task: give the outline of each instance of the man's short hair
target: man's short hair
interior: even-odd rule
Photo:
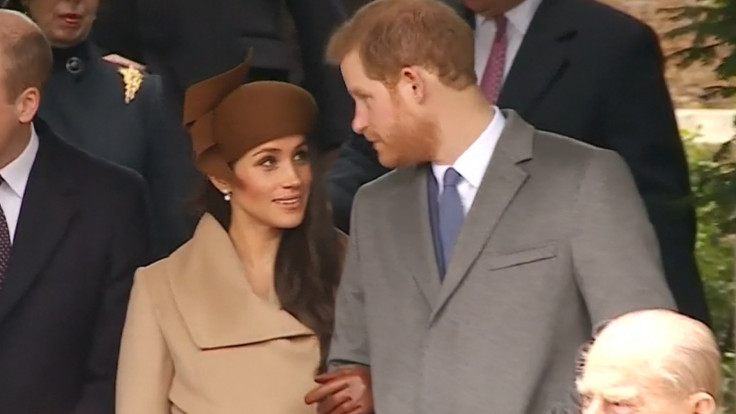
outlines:
[[[398,80],[402,68],[409,66],[420,66],[437,75],[442,84],[458,89],[462,89],[477,82],[474,66],[474,34],[469,25],[450,7],[435,0],[374,0],[361,8],[332,35],[327,48],[327,58],[330,63],[338,65],[350,52],[357,51],[367,75],[372,78],[393,86]]]
[[[696,320],[672,311],[661,309],[652,309],[632,312],[619,317],[610,322],[600,333],[589,350],[594,353],[598,343],[606,342],[606,358],[613,349],[617,358],[629,358],[629,361],[639,361],[642,374],[658,380],[660,384],[673,391],[684,394],[703,392],[710,394],[719,405],[722,401],[721,382],[721,356],[714,336],[707,326]]]
[[[9,96],[3,98],[12,102],[25,90],[32,87],[41,89],[50,74],[52,63],[52,54],[50,45],[46,37],[32,21],[21,13],[6,10],[2,12],[16,14],[20,18],[24,19],[36,29],[24,28],[20,25],[2,24],[0,28],[0,62],[5,76],[2,80]]]
[[[673,324],[677,324],[681,329],[675,340],[670,352],[664,355],[660,368],[660,374],[678,390],[686,393],[706,392],[712,395],[718,405],[722,403],[721,386],[722,381],[721,364],[721,357],[715,337],[709,328],[701,322],[673,312],[663,311],[649,311],[653,312],[660,312],[663,316],[672,318]]]

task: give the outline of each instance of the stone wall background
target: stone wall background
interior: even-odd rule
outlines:
[[[723,83],[713,74],[712,67],[695,64],[685,69],[677,67],[673,59],[668,60],[665,74],[676,108],[736,108],[736,100],[713,99],[709,101],[703,100],[700,96],[704,87],[715,85]],[[695,0],[600,0],[628,13],[642,20],[654,28],[662,40],[662,46],[665,56],[685,47],[689,46],[689,39],[685,37],[674,39],[663,39],[663,34],[679,25],[669,20],[669,14],[659,11],[663,8],[678,7],[689,4],[694,4]]]

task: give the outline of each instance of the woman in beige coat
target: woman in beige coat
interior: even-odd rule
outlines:
[[[116,414],[244,414],[290,414],[313,413],[316,408],[305,405],[304,396],[315,385],[314,378],[323,363],[333,324],[334,297],[342,253],[325,198],[313,182],[305,136],[314,124],[316,105],[309,94],[296,86],[278,82],[255,82],[240,86],[247,72],[247,64],[196,85],[187,90],[184,117],[193,139],[197,167],[209,177],[205,211],[192,239],[169,257],[137,271],[121,345],[117,383]]]

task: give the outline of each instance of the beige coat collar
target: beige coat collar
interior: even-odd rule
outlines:
[[[287,312],[281,309],[276,302],[262,299],[252,291],[246,278],[244,270],[227,233],[211,215],[205,214],[200,221],[192,239],[170,256],[168,279],[175,302],[196,345],[203,349],[242,345],[298,336],[313,335],[312,331]]]

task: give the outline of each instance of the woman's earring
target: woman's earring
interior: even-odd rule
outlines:
[[[231,191],[230,193],[229,191],[224,193],[224,200],[228,202],[231,200]]]

